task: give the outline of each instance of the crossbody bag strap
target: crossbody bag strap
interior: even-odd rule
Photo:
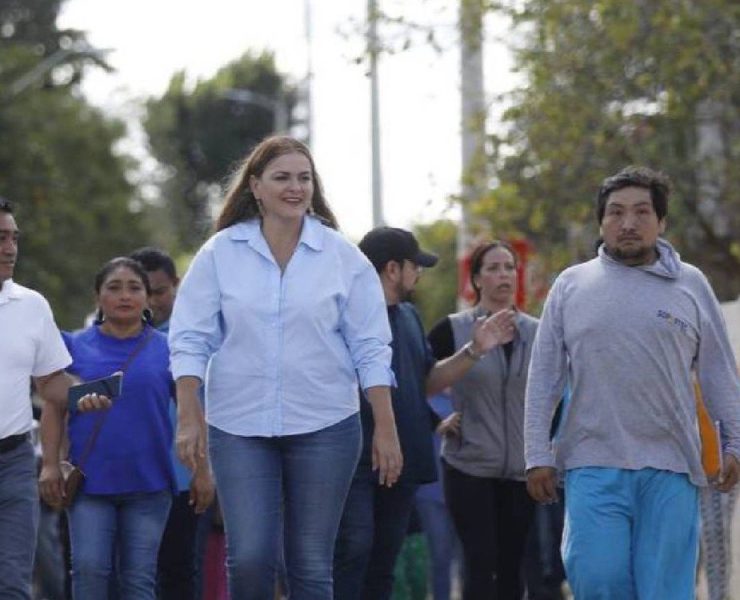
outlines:
[[[110,411],[106,410],[98,419],[93,430],[88,438],[87,442],[79,461],[78,468],[84,472],[83,467],[87,460],[96,442],[102,427]],[[144,325],[147,327],[146,334],[129,355],[123,366],[119,370],[124,374],[136,357],[144,348],[150,339],[153,330],[150,326]]]

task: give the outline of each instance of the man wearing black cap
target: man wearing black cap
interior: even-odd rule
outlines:
[[[373,426],[372,413],[366,400],[360,401],[365,444],[345,506],[336,545],[334,565],[334,600],[382,600],[390,598],[393,585],[393,569],[404,538],[418,485],[436,480],[437,476],[432,437],[435,423],[425,396],[440,391],[465,374],[481,356],[494,346],[509,341],[513,335],[513,311],[503,311],[477,322],[471,342],[449,358],[436,362],[427,344],[424,330],[414,305],[405,301],[416,285],[422,268],[435,266],[438,257],[422,250],[412,233],[399,228],[379,227],[369,232],[358,245],[377,270],[385,295],[393,337],[392,367],[398,382],[392,393],[393,407],[404,460],[402,475],[393,487],[381,487],[372,471],[370,453]]]

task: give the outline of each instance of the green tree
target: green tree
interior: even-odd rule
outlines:
[[[435,267],[425,270],[420,279],[415,292],[415,302],[421,315],[424,326],[428,330],[440,319],[456,311],[457,295],[457,276],[456,243],[457,225],[449,220],[441,220],[431,223],[414,226],[414,232],[422,248],[438,255],[440,260]]]
[[[3,55],[2,74],[4,96],[14,92],[12,85],[21,82],[26,75],[32,74],[31,82],[38,80],[46,87],[74,86],[81,80],[87,67],[95,66],[110,70],[109,66],[91,47],[82,32],[70,29],[59,29],[56,24],[57,18],[64,0],[0,0],[0,51]],[[57,69],[41,68],[37,73],[33,70],[45,65],[57,65]]]
[[[84,315],[91,310],[93,276],[101,264],[113,256],[126,253],[146,240],[143,214],[135,210],[136,191],[127,179],[130,161],[112,150],[124,134],[123,124],[108,119],[81,98],[76,86],[87,64],[78,53],[65,54],[61,63],[43,63],[44,58],[58,50],[54,43],[71,33],[56,30],[55,21],[60,2],[51,0],[34,0],[30,2],[3,2],[0,6],[0,134],[0,193],[15,203],[18,222],[22,232],[16,280],[42,292],[50,301],[61,326],[69,328],[81,326]],[[35,74],[21,90],[11,93],[12,85],[31,71]],[[84,43],[82,36],[76,35],[74,43]]]
[[[599,181],[628,164],[643,164],[660,169],[672,178],[675,188],[669,212],[668,235],[685,257],[706,271],[721,299],[735,298],[740,291],[740,282],[735,275],[740,265],[740,197],[737,193],[740,175],[735,166],[740,158],[740,4],[733,0],[598,0],[528,0],[503,2],[497,9],[506,11],[520,28],[519,46],[515,50],[517,68],[525,83],[510,96],[511,107],[505,114],[506,134],[493,137],[491,160],[497,174],[497,185],[475,210],[495,222],[495,231],[528,235],[553,270],[592,255],[597,229],[592,206]]]
[[[273,54],[266,52],[258,54],[250,52],[221,68],[212,78],[197,82],[191,90],[186,84],[186,72],[175,73],[162,97],[149,100],[144,124],[153,156],[164,166],[164,175],[161,179],[160,192],[167,222],[171,223],[173,236],[180,250],[191,250],[199,245],[211,225],[209,205],[220,196],[220,186],[246,152],[264,137],[275,131],[276,111],[283,110],[287,115],[295,102],[295,91],[276,70]]]
[[[49,55],[62,47],[68,40],[84,39],[81,33],[73,30],[61,30],[55,25],[63,0],[0,0],[0,38],[18,43],[36,46],[41,53]]]

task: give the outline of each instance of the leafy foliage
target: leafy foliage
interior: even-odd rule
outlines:
[[[2,61],[2,75],[4,82],[16,82],[23,76],[45,64],[60,65],[58,69],[40,69],[38,77],[45,87],[60,86],[74,86],[81,81],[86,68],[94,66],[110,69],[100,55],[91,48],[82,32],[70,29],[60,29],[55,25],[63,0],[0,0],[0,49],[5,59],[7,54],[26,55],[26,60]]]
[[[282,102],[287,114],[295,102],[295,92],[277,71],[272,53],[247,54],[223,67],[210,79],[197,82],[192,89],[188,89],[185,72],[175,73],[164,96],[149,100],[144,124],[153,156],[165,167],[161,185],[162,202],[165,207],[166,220],[172,224],[177,245],[183,250],[191,250],[199,245],[211,225],[209,206],[220,196],[220,184],[245,154],[263,138],[275,131],[276,110]],[[257,101],[239,100],[239,94],[248,98],[253,95]]]
[[[668,235],[685,257],[706,271],[721,299],[735,298],[740,291],[740,282],[735,275],[740,264],[740,198],[737,193],[740,175],[735,167],[740,157],[740,68],[740,4],[732,0],[672,0],[624,2],[617,0],[528,0],[498,6],[513,18],[524,38],[516,51],[517,67],[527,83],[511,95],[511,108],[505,113],[506,134],[492,137],[491,161],[499,178],[496,187],[476,208],[478,215],[488,215],[496,230],[528,235],[553,270],[592,255],[597,229],[594,223],[593,199],[602,179],[629,164],[643,164],[665,171],[674,181],[674,195],[669,210]]]
[[[58,85],[52,68],[38,70],[44,55],[57,51],[62,39],[73,34],[57,30],[55,24],[60,2],[52,0],[0,2],[0,138],[0,193],[14,203],[16,220],[22,232],[16,278],[20,283],[39,290],[50,300],[60,326],[71,328],[81,326],[83,317],[91,310],[93,276],[103,262],[114,256],[126,253],[146,240],[143,215],[131,209],[136,192],[125,176],[131,164],[128,159],[115,153],[112,148],[125,132],[122,124],[108,119],[81,99],[75,85],[84,72],[78,55],[68,55],[75,76]],[[8,92],[14,82],[36,68],[40,76],[14,95]],[[75,34],[76,42],[84,42],[83,36]],[[64,61],[59,68],[70,66]]]
[[[426,330],[428,330],[440,319],[451,313],[456,312],[457,292],[457,274],[456,243],[457,225],[451,220],[440,220],[429,224],[418,225],[414,228],[414,232],[422,248],[438,255],[440,261],[433,267],[424,271],[417,285],[415,293],[415,303],[421,315]]]

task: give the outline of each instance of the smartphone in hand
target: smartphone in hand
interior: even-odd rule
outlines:
[[[70,387],[68,394],[68,408],[71,413],[77,411],[77,402],[84,396],[92,393],[105,396],[112,400],[120,395],[123,375],[120,371],[109,376],[81,383]]]

